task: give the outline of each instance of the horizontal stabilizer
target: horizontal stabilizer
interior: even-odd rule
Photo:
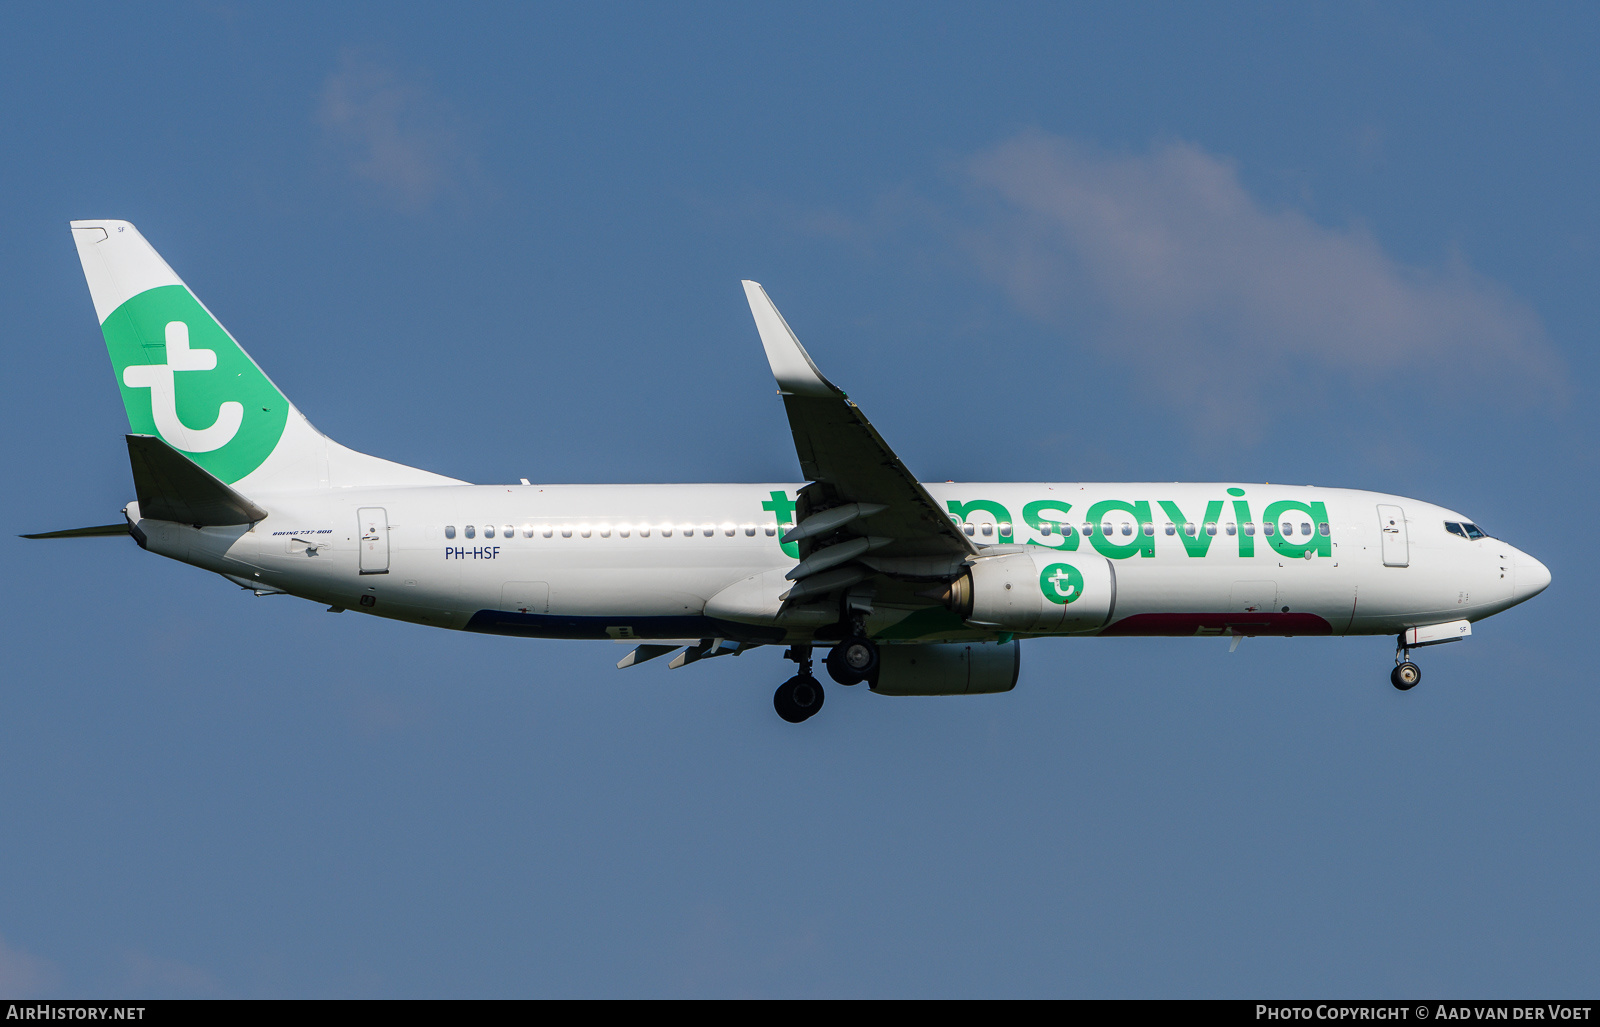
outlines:
[[[96,537],[125,536],[130,534],[127,522],[122,522],[117,524],[79,528],[34,534],[27,534],[19,537],[30,539],[73,538]]]
[[[253,523],[265,518],[268,513],[157,437],[148,435],[127,435],[126,439],[141,517],[201,526]]]

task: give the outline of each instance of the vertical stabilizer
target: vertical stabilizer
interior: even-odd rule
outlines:
[[[156,436],[222,483],[247,493],[368,485],[453,484],[456,480],[346,449],[315,430],[130,223],[106,220],[71,222],[72,231],[125,406],[131,434]]]

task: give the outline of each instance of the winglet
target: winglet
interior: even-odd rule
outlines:
[[[831,397],[842,396],[841,392],[824,377],[801,345],[793,332],[759,283],[745,280],[743,286],[771,368],[781,393]]]

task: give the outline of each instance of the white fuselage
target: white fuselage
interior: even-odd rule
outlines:
[[[136,503],[126,511],[145,547],[264,591],[283,591],[332,606],[448,628],[556,638],[669,639],[726,638],[749,642],[806,641],[830,613],[779,607],[796,554],[778,536],[792,522],[797,483],[731,485],[462,485],[336,489],[251,496],[271,514],[251,527],[201,528],[139,518]],[[1063,560],[1106,560],[1114,585],[1104,621],[1068,633],[1097,635],[1392,634],[1417,626],[1488,617],[1538,593],[1550,580],[1544,565],[1497,538],[1468,539],[1445,528],[1470,519],[1427,502],[1359,490],[1244,484],[942,483],[925,488],[978,545],[1058,549]],[[998,632],[886,593],[875,602],[866,629],[881,641],[926,642],[997,637]],[[930,587],[907,582],[904,599]]]

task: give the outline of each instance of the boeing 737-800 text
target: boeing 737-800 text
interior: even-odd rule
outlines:
[[[286,593],[345,609],[445,628],[545,638],[638,640],[619,668],[676,653],[670,667],[777,644],[800,669],[775,692],[774,707],[789,722],[804,721],[821,707],[825,693],[810,669],[817,646],[834,681],[896,696],[1005,692],[1017,682],[1021,639],[1050,635],[1133,636],[1396,635],[1394,686],[1407,690],[1421,678],[1409,650],[1468,637],[1473,623],[1537,595],[1551,579],[1541,562],[1482,531],[1468,516],[1414,499],[1355,490],[1234,483],[919,483],[851,401],[823,376],[758,283],[743,286],[792,428],[804,483],[653,485],[474,485],[347,449],[316,431],[128,222],[76,221],[71,227],[126,410],[135,499],[123,511],[125,523],[26,536],[32,538],[130,534],[142,548],[214,572],[258,594]]]

